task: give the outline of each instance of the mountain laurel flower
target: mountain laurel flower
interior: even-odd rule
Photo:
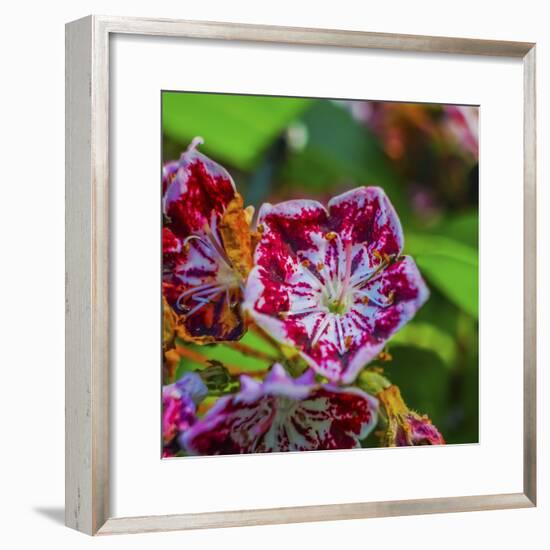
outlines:
[[[252,266],[252,245],[249,225],[251,212],[244,209],[242,197],[237,193],[233,179],[225,169],[198,151],[197,146],[203,141],[197,137],[179,160],[165,164],[163,170],[163,205],[164,221],[162,237],[163,261],[163,295],[178,317],[178,336],[198,344],[239,339],[245,330],[240,305],[245,280]]]
[[[412,258],[401,255],[404,243],[402,228],[396,212],[382,189],[375,187],[361,187],[332,198],[326,207],[314,200],[292,200],[275,205],[265,204],[260,209],[257,229],[261,236],[255,252],[255,266],[249,274],[243,307],[260,327],[282,344],[296,348],[308,364],[319,374],[333,382],[352,383],[362,368],[382,351],[387,340],[402,326],[409,321],[428,298],[429,292]]]
[[[382,436],[384,446],[392,447],[401,446],[438,445],[445,444],[444,438],[426,415],[421,415],[408,409],[402,398],[398,386],[392,385],[377,394],[379,400],[387,418],[387,427],[385,432]]]
[[[293,379],[280,364],[275,364],[262,383],[243,375],[241,379],[241,389],[239,393],[221,398],[205,416],[190,427],[180,438],[180,444],[189,454],[205,455],[292,451],[305,451],[352,448],[361,446],[359,442],[371,432],[377,421],[377,399],[356,388],[316,384],[314,374],[310,369],[299,378]]]
[[[193,372],[187,373],[175,383],[163,387],[162,394],[162,431],[164,451],[162,456],[170,456],[173,454],[171,448],[176,441],[179,434],[186,430],[196,422],[196,407],[207,395],[208,391],[205,385],[202,381],[199,375]]]

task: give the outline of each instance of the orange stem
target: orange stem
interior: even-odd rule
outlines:
[[[247,345],[240,342],[226,342],[225,345],[247,356],[255,358],[272,362],[276,361],[278,358],[262,351],[253,348]]]
[[[248,326],[249,329],[266,340],[275,350],[280,350],[281,346],[279,342],[278,342],[269,335],[262,329],[257,325],[251,322]]]
[[[177,346],[176,351],[180,356],[205,366],[210,366],[213,360],[192,349],[185,347]],[[267,372],[267,370],[251,371],[244,371],[237,366],[227,364],[223,362],[223,365],[232,376],[240,376],[242,373],[250,376],[264,376]]]

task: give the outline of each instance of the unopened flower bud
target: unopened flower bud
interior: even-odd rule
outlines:
[[[382,433],[382,444],[390,447],[401,446],[434,445],[445,444],[444,438],[433,424],[427,415],[420,415],[413,411],[409,410],[402,398],[399,388],[395,385],[391,385],[376,395],[385,411],[387,420],[387,426],[386,431]]]
[[[199,373],[202,380],[211,394],[223,394],[235,389],[238,383],[230,374],[226,367],[218,361],[212,360],[209,366]]]

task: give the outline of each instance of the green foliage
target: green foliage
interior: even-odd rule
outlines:
[[[332,193],[362,185],[377,185],[382,186],[405,221],[409,208],[399,188],[398,180],[374,135],[358,123],[343,106],[331,101],[317,101],[305,112],[301,122],[306,127],[307,143],[303,150],[291,154],[281,173],[281,180],[284,185],[301,188],[308,194],[312,192],[322,194],[331,190]]]
[[[243,170],[249,170],[254,167],[260,155],[271,143],[310,103],[308,99],[195,93],[176,93],[164,92],[162,96],[162,118],[164,134],[185,148],[195,136],[200,136],[206,141],[200,149],[220,162],[226,162]]]
[[[435,353],[447,368],[452,368],[457,358],[457,346],[454,338],[448,333],[438,327],[434,324],[413,321],[406,325],[392,337],[389,343],[390,351],[395,346],[400,346],[407,345]]]
[[[232,348],[231,345],[221,344],[213,344],[201,346],[186,343],[179,339],[178,345],[183,346],[187,346],[191,349],[198,352],[212,361],[214,365],[220,363],[236,366],[242,371],[251,373],[268,369],[274,361],[252,357]],[[277,351],[268,344],[266,340],[249,330],[241,340],[240,343],[258,351],[277,358]],[[197,370],[201,370],[205,367],[197,363],[188,359],[181,359],[175,376],[179,377],[188,371]]]
[[[434,229],[434,233],[445,236],[460,242],[476,250],[478,249],[479,216],[477,209],[468,212],[455,215],[451,215],[447,218],[443,219],[441,223]]]
[[[424,276],[444,294],[450,300],[469,314],[477,318],[478,312],[478,259],[476,250],[455,240],[446,237],[424,234],[413,234],[409,233],[406,237],[406,252],[413,256]]]
[[[176,158],[196,135],[206,139],[201,150],[229,168],[247,202],[259,206],[262,202],[304,197],[327,201],[331,196],[360,185],[376,185],[383,188],[395,206],[405,230],[405,252],[414,258],[431,291],[430,298],[412,321],[395,334],[387,346],[394,360],[381,364],[375,361],[371,366],[384,366],[383,376],[400,387],[403,397],[411,408],[429,415],[449,443],[478,442],[478,232],[478,210],[474,200],[466,205],[463,201],[469,181],[443,182],[447,200],[454,191],[457,197],[439,205],[435,218],[423,218],[422,211],[412,206],[409,182],[396,161],[385,154],[381,138],[351,116],[350,111],[332,100],[164,92],[163,97],[164,160]],[[274,361],[248,355],[227,345],[193,346],[180,341],[177,345],[185,345],[207,357],[215,367],[219,362],[252,373],[268,369]],[[240,342],[280,361],[298,375],[305,366],[289,356],[282,357],[263,339],[250,330]],[[205,366],[186,359],[180,359],[177,377],[189,370],[204,370]],[[302,144],[286,139],[289,126],[302,133]],[[371,387],[382,380],[373,370],[363,382]],[[424,170],[433,172],[432,160],[419,157],[418,164]],[[363,446],[377,445],[372,433]],[[445,175],[445,165],[440,165],[440,173]],[[423,185],[420,177],[411,183]]]
[[[410,408],[424,414],[428,414],[434,423],[444,432],[449,396],[449,385],[450,373],[436,353],[411,346],[400,346],[392,348],[393,360],[385,365],[384,375],[394,384],[400,387],[402,395]]]

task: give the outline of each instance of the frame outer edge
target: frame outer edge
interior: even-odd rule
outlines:
[[[536,325],[537,319],[536,288],[537,280],[536,209],[536,46],[533,46],[523,59],[524,83],[524,460],[524,493],[535,506],[537,499],[537,420],[536,416],[537,404],[536,372],[537,366]]]
[[[109,34],[103,21],[92,15],[92,84],[91,88],[92,108],[91,136],[92,174],[91,196],[93,229],[92,234],[92,421],[93,428],[92,435],[92,533],[96,534],[99,528],[103,526],[110,514],[109,466],[110,430],[110,406],[109,402],[110,358],[109,316],[110,308],[109,294],[110,252],[109,220],[110,216],[109,187]]]
[[[109,417],[108,358],[109,343],[108,260],[108,94],[107,35],[92,15],[66,25],[66,277],[65,360],[66,366],[65,399],[66,451],[65,524],[77,530],[93,536],[108,518],[109,471],[108,450]]]
[[[284,524],[306,522],[317,522],[417,515],[522,508],[530,508],[534,504],[522,493],[468,496],[463,497],[359,503],[354,503],[250,510],[189,514],[118,518],[109,519],[97,534],[106,535],[184,530]]]
[[[88,534],[113,534],[287,523],[532,507],[536,504],[536,325],[535,166],[536,155],[535,80],[535,45],[531,43],[346,31],[136,18],[89,16],[66,25],[66,507],[66,525]],[[524,222],[525,226],[524,311],[524,392],[524,431],[524,493],[364,503],[122,518],[109,518],[109,186],[109,33],[116,33],[368,48],[423,52],[521,57],[524,64]]]
[[[90,205],[91,181],[91,141],[92,107],[90,94],[92,79],[92,26],[90,16],[66,25],[66,199],[65,290],[66,294],[65,315],[65,423],[66,427],[65,492],[65,525],[83,532],[92,534],[92,495],[93,489],[91,452],[93,431],[92,422],[93,413],[91,401],[92,389],[91,291],[92,283],[91,247],[92,225]]]
[[[532,43],[511,41],[388,33],[332,29],[293,27],[209,21],[196,21],[169,19],[157,19],[130,17],[97,16],[108,25],[109,32],[164,36],[278,43],[376,49],[432,53],[446,53],[488,56],[503,56],[523,58],[533,45]]]

